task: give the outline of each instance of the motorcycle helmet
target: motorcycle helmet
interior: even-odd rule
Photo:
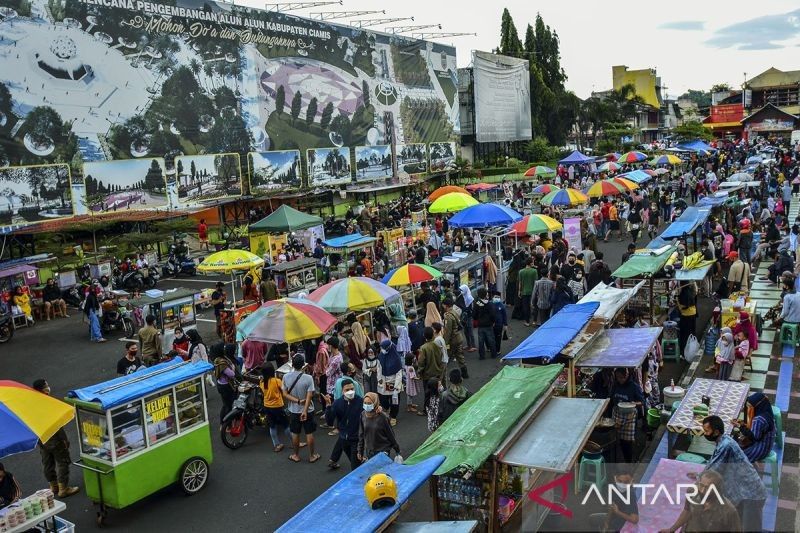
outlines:
[[[375,473],[367,479],[364,490],[368,503],[372,509],[377,509],[381,507],[396,505],[398,493],[396,483],[388,474],[382,473]]]
[[[751,225],[751,222],[749,218],[743,218],[740,222],[740,228],[743,229],[749,229]]]

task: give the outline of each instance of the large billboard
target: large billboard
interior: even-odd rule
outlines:
[[[481,142],[501,142],[523,140],[530,140],[532,136],[530,94],[529,64],[527,60],[477,51],[473,51],[473,67],[476,141]]]
[[[39,165],[9,168],[0,168],[0,226],[10,226],[72,216],[74,211],[70,181],[70,170],[67,164],[53,164],[51,165]]]
[[[455,141],[459,133],[455,49],[449,46],[224,3],[196,0],[172,0],[162,3],[140,0],[0,0],[0,167],[69,162],[76,177],[87,173],[82,162],[164,159],[164,172],[178,183],[181,203],[207,198],[205,184],[186,180],[186,159],[182,175],[176,168],[175,157],[236,153],[243,159],[251,152],[298,150],[305,156],[307,149],[365,146]],[[211,183],[214,198],[239,194],[231,174],[230,183]],[[296,168],[309,169],[307,160]]]

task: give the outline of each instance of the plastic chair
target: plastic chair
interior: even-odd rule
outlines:
[[[578,490],[582,490],[584,486],[597,485],[601,490],[606,481],[606,471],[604,458],[602,456],[598,458],[589,458],[582,455],[580,460],[578,480]]]
[[[772,495],[777,497],[779,493],[780,483],[780,466],[778,463],[777,455],[775,451],[771,451],[769,455],[763,459],[765,466],[769,464],[770,474],[770,480],[769,487],[771,490]]]
[[[800,324],[794,323],[788,323],[784,322],[781,326],[780,335],[781,343],[784,344],[798,345],[798,338],[800,335]]]
[[[680,361],[681,354],[678,339],[664,339],[661,344],[663,359],[673,359],[676,361]]]
[[[22,327],[28,327],[29,324],[26,316],[22,313],[12,313],[12,324],[15,330]]]
[[[780,408],[774,405],[773,404],[772,409],[775,424],[775,428],[776,432],[775,439],[775,443],[780,450],[783,446],[782,423],[782,416]]]
[[[703,457],[696,454],[686,452],[681,454],[676,457],[676,461],[699,464],[704,464],[708,461]]]

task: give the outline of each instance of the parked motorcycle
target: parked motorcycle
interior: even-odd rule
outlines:
[[[1,316],[0,317],[0,344],[8,342],[13,336],[14,330],[12,322],[12,318],[10,314],[6,314]]]
[[[197,275],[196,263],[192,259],[185,255],[178,253],[175,244],[170,245],[168,258],[162,266],[162,273],[165,277],[170,276],[174,276],[176,277],[181,274],[192,276]]]
[[[120,290],[140,290],[144,288],[145,284],[144,278],[139,270],[134,269],[123,272],[118,263],[113,272],[113,288]]]
[[[145,288],[150,289],[154,288],[161,276],[158,270],[155,266],[154,268],[147,267],[139,270],[142,276],[144,282]]]
[[[69,307],[80,308],[84,299],[86,290],[86,286],[81,284],[77,284],[69,288],[62,291],[62,298]]]
[[[257,427],[268,427],[267,419],[262,410],[263,404],[263,393],[257,382],[257,378],[253,376],[246,376],[244,381],[238,385],[238,398],[234,401],[232,410],[224,417],[220,431],[222,441],[225,446],[234,450],[243,446],[247,439],[249,431]]]
[[[100,323],[102,332],[105,334],[115,330],[123,332],[126,338],[133,338],[134,332],[134,326],[130,311],[125,306],[116,304],[110,301],[105,301],[103,304],[103,314]]]

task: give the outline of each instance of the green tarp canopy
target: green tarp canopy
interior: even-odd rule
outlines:
[[[302,212],[287,205],[281,205],[278,209],[263,219],[249,226],[249,232],[283,233],[306,229],[323,224],[322,218]]]
[[[638,251],[632,256],[615,271],[613,272],[612,277],[625,278],[632,278],[649,276],[654,274],[662,268],[670,257],[676,250],[677,246],[665,246],[658,249],[647,249],[641,252]]]
[[[416,464],[435,455],[445,455],[447,460],[433,473],[440,476],[457,468],[475,471],[491,456],[519,421],[536,403],[549,388],[562,370],[563,366],[556,364],[531,368],[505,367],[490,381],[464,403],[406,460],[406,464]]]

